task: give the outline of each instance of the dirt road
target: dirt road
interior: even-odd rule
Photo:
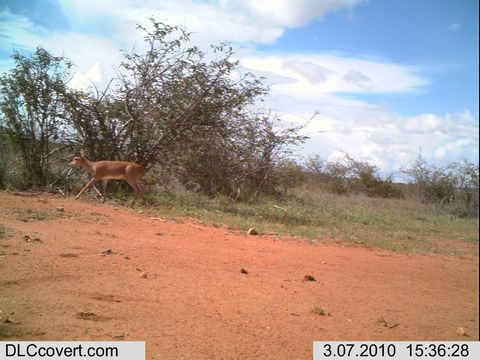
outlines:
[[[147,345],[147,359],[310,359],[313,340],[479,340],[478,245],[467,245],[470,255],[457,256],[404,254],[332,243],[312,243],[306,240],[265,236],[250,236],[230,229],[205,226],[194,220],[163,220],[134,210],[49,195],[22,196],[0,192],[0,224],[10,230],[10,235],[0,240],[0,340],[145,340]]]

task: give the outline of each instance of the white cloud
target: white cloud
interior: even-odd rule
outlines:
[[[284,84],[278,91],[287,94],[296,93],[303,96],[319,93],[339,93],[343,92],[354,93],[383,93],[412,92],[420,90],[428,81],[418,75],[418,71],[415,67],[384,61],[318,53],[314,54],[278,55],[273,55],[261,53],[242,53],[241,58],[242,65],[252,71],[268,71],[277,75],[297,79],[295,83]]]
[[[15,15],[7,10],[3,11],[8,19],[1,27],[7,39],[4,43],[9,44],[15,41],[21,46],[28,48],[41,45],[58,54],[64,54],[75,63],[80,73],[85,73],[94,63],[99,63],[106,79],[112,74],[111,65],[118,65],[118,48],[131,49],[134,45],[138,50],[143,47],[142,33],[134,30],[137,24],[149,26],[148,17],[153,15],[157,19],[171,25],[183,25],[187,30],[192,32],[192,41],[203,49],[207,49],[210,44],[225,41],[241,44],[269,44],[275,42],[287,29],[303,25],[310,21],[323,19],[328,13],[343,10],[351,10],[363,2],[363,0],[330,0],[326,1],[308,0],[291,1],[285,0],[250,1],[226,0],[200,2],[192,0],[101,0],[60,0],[63,11],[69,20],[71,31],[51,33],[47,30],[34,24],[24,16]],[[309,81],[316,83],[327,76],[328,72],[322,75],[321,67],[313,63],[306,62],[304,71],[311,71],[304,74]],[[276,73],[284,79],[290,77]],[[302,64],[302,60],[290,59],[298,62]]]
[[[394,172],[412,163],[420,152],[429,161],[439,161],[443,162],[460,161],[466,159],[473,162],[478,162],[479,130],[478,121],[465,121],[462,113],[440,115],[436,114],[422,114],[412,117],[406,117],[396,114],[384,109],[372,107],[367,104],[362,108],[355,104],[350,107],[345,103],[335,111],[337,105],[330,103],[330,127],[326,133],[317,133],[311,132],[311,138],[304,148],[309,152],[322,154],[326,156],[339,152],[346,152],[359,159],[370,161],[381,169]],[[368,117],[369,121],[360,121],[359,112],[361,117]],[[312,129],[316,128],[314,122]]]
[[[358,71],[352,70],[350,70],[344,77],[345,80],[354,84],[366,90],[369,90],[373,88],[373,83],[371,78],[365,75]]]
[[[102,82],[103,79],[101,67],[99,63],[95,63],[93,66],[84,73],[80,71],[76,72],[69,84],[72,88],[85,90],[89,88],[94,84],[98,84]]]
[[[149,27],[149,17],[153,15],[158,20],[171,25],[182,25],[190,32],[192,41],[202,49],[208,49],[210,44],[228,41],[238,44],[271,44],[281,37],[286,29],[302,25],[314,19],[321,19],[330,12],[346,9],[351,10],[364,0],[334,0],[324,1],[310,0],[290,1],[286,0],[264,1],[250,1],[230,0],[206,2],[200,2],[192,0],[102,0],[60,0],[61,5],[75,32],[54,35],[47,40],[48,45],[55,51],[64,51],[78,67],[80,72],[84,73],[94,64],[99,62],[106,79],[111,73],[110,64],[117,64],[118,48],[130,49],[134,45],[137,50],[143,47],[143,34],[134,30],[137,24]],[[89,33],[98,26],[109,27],[109,32],[105,37],[81,34],[82,30]],[[276,81],[288,81],[289,77],[278,74]]]
[[[233,3],[244,6],[256,17],[264,20],[265,22],[291,28],[305,25],[313,20],[322,20],[327,13],[348,9],[350,10],[362,3],[364,0],[338,0],[334,1],[302,0],[293,1],[289,0],[240,0],[236,1],[226,1],[226,3]]]
[[[106,38],[98,36],[83,34],[76,32],[56,33],[43,41],[43,45],[55,54],[61,54],[68,58],[75,64],[74,75],[78,79],[84,76],[90,71],[89,78],[97,82],[108,81],[110,77],[114,75],[113,69],[119,65],[121,60],[121,56],[119,48],[113,42]],[[95,71],[103,76],[94,76],[92,68],[96,69]]]
[[[319,154],[327,159],[347,152],[355,158],[371,162],[383,170],[395,173],[413,163],[420,152],[430,162],[445,164],[451,161],[460,161],[466,159],[473,162],[478,162],[479,129],[478,122],[478,115],[474,116],[467,110],[456,113],[438,114],[429,113],[407,116],[396,113],[387,107],[372,104],[365,101],[343,98],[330,94],[322,94],[318,93],[316,97],[306,98],[295,94],[269,97],[266,105],[278,109],[279,115],[287,121],[297,124],[305,124],[308,118],[316,111],[320,111],[320,115],[316,117],[303,129],[303,133],[311,137],[298,155]],[[277,91],[273,85],[272,92]]]
[[[298,59],[293,59],[284,62],[283,67],[286,70],[291,70],[301,75],[306,79],[313,85],[327,82],[327,76],[335,74],[335,72],[328,69],[320,65],[313,63],[309,61],[302,61]]]
[[[404,128],[406,132],[415,133],[431,133],[439,129],[441,123],[441,119],[437,116],[433,114],[422,114],[415,116],[411,117],[405,120],[404,124]]]
[[[420,152],[430,161],[457,161],[465,159],[474,162],[478,162],[478,115],[474,115],[468,110],[447,114],[424,113],[405,116],[392,111],[388,105],[383,106],[356,99],[351,94],[359,94],[420,93],[428,82],[415,67],[376,59],[366,59],[328,54],[297,54],[277,55],[244,52],[240,58],[242,66],[254,72],[262,72],[288,78],[290,81],[273,84],[266,105],[276,110],[283,119],[296,124],[303,124],[316,110],[321,113],[303,129],[303,133],[311,137],[305,145],[302,154],[320,154],[328,159],[336,159],[347,153],[358,159],[368,161],[387,171],[396,172],[412,163]],[[349,97],[341,96],[343,92],[348,93]]]
[[[471,139],[461,139],[456,141],[450,142],[440,147],[434,152],[434,156],[438,159],[443,159],[447,157],[451,157],[453,155],[458,155],[463,152],[467,151],[471,144]]]
[[[34,23],[24,16],[19,15],[12,13],[8,8],[0,9],[0,49],[9,52],[16,50],[32,49],[40,44],[43,38],[49,35],[48,31],[40,26],[35,25]]]
[[[453,23],[449,24],[447,28],[449,30],[447,31],[454,32],[459,31],[461,27],[461,24],[457,23]]]
[[[7,8],[0,10],[0,49],[9,52],[13,50],[32,51],[38,46],[43,47],[55,54],[64,56],[74,63],[73,77],[72,81],[81,83],[87,72],[90,80],[101,82],[103,80],[109,80],[104,76],[96,76],[89,70],[95,67],[98,73],[108,73],[109,76],[113,75],[112,68],[120,63],[120,56],[119,47],[111,39],[104,37],[84,34],[76,32],[52,32],[31,22],[27,17],[14,14]],[[0,70],[6,70],[14,64],[10,61],[2,61]]]
[[[343,10],[351,10],[365,1],[361,0],[329,0],[325,1],[311,0],[264,0],[260,1],[252,0],[225,0],[200,2],[192,0],[101,0],[62,0],[61,3],[66,13],[71,15],[72,20],[78,23],[114,19],[116,24],[123,24],[116,28],[124,35],[130,35],[136,23],[145,24],[148,16],[153,15],[158,19],[172,25],[183,25],[193,33],[193,38],[201,45],[208,45],[215,42],[228,40],[234,42],[242,43],[249,42],[271,44],[284,34],[285,29],[298,27],[304,25],[313,20],[322,20],[328,13]]]

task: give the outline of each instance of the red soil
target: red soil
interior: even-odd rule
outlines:
[[[250,236],[230,229],[205,226],[194,220],[166,221],[129,209],[42,194],[25,196],[0,193],[0,224],[12,230],[12,235],[0,240],[0,340],[146,340],[147,359],[309,359],[312,355],[312,341],[320,340],[479,340],[479,268],[478,245],[471,245],[469,256],[415,255],[323,242],[314,245],[305,240],[270,236]],[[27,210],[48,212],[48,218],[40,221]],[[313,276],[316,281],[306,281],[305,275]]]

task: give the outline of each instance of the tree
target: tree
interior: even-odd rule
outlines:
[[[15,62],[15,67],[0,77],[0,126],[3,126],[12,143],[20,152],[23,164],[22,169],[24,185],[46,185],[48,181],[49,169],[49,157],[68,128],[66,119],[65,102],[65,95],[68,91],[66,84],[68,76],[68,71],[72,65],[65,57],[55,57],[40,46],[30,57],[26,57],[16,51],[12,56]]]
[[[259,79],[251,74],[238,74],[238,61],[233,60],[233,49],[227,44],[214,45],[208,56],[189,43],[189,35],[182,27],[165,25],[151,18],[149,27],[137,26],[144,35],[144,51],[135,50],[123,52],[124,58],[111,90],[80,100],[74,120],[75,127],[86,145],[91,147],[90,151],[104,158],[114,159],[127,158],[151,168],[161,168],[163,173],[180,181],[184,186],[211,195],[219,193],[229,195],[237,192],[240,187],[248,193],[260,192],[271,188],[269,173],[275,164],[287,151],[288,146],[302,141],[303,137],[295,134],[296,129],[281,131],[274,127],[275,120],[266,112],[259,111],[255,106],[268,90]]]
[[[306,137],[296,134],[300,127],[285,129],[278,127],[278,119],[257,107],[268,90],[260,79],[251,74],[241,74],[232,48],[227,44],[213,45],[208,55],[189,43],[189,35],[182,27],[163,24],[151,18],[150,26],[136,28],[144,34],[145,43],[141,50],[123,51],[123,62],[107,88],[101,91],[93,86],[88,92],[70,89],[67,85],[68,71],[71,65],[65,58],[53,56],[40,47],[29,59],[15,52],[16,67],[1,78],[1,92],[0,107],[3,115],[1,122],[14,143],[21,151],[26,185],[45,185],[49,176],[49,157],[56,148],[70,146],[84,149],[95,160],[130,160],[144,165],[157,179],[164,174],[186,187],[210,195],[246,195],[275,191],[281,178],[273,170],[289,156],[293,146],[303,141]]]

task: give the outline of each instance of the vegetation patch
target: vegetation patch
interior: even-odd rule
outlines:
[[[436,208],[413,199],[372,198],[362,194],[342,195],[335,194],[316,188],[301,186],[290,190],[286,196],[281,198],[261,197],[251,202],[236,202],[224,197],[208,198],[197,194],[184,192],[177,195],[171,194],[150,195],[150,204],[146,206],[146,211],[151,211],[163,218],[169,215],[173,218],[184,217],[195,217],[211,225],[226,226],[245,231],[253,227],[263,234],[283,234],[320,241],[336,241],[404,252],[457,254],[463,244],[479,244],[478,229],[479,223],[477,218],[461,218],[438,211]],[[154,206],[151,205],[154,198]]]
[[[20,221],[26,222],[39,221],[55,218],[59,217],[59,214],[54,214],[47,211],[28,208],[29,209],[15,211],[15,218]]]
[[[0,239],[2,239],[12,235],[12,230],[11,230],[5,226],[1,224],[0,225]]]
[[[311,313],[317,315],[321,316],[330,315],[326,310],[322,308],[317,306],[318,307],[314,307],[311,311]]]

